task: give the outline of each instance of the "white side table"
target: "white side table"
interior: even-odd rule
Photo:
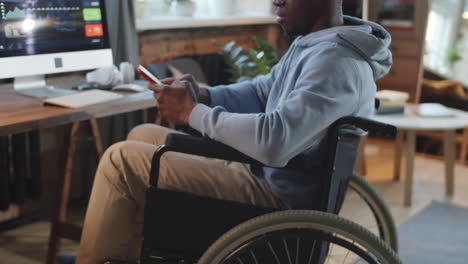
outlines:
[[[456,141],[455,143],[456,130],[468,127],[468,112],[452,109],[455,117],[433,117],[431,118],[418,116],[415,111],[418,105],[408,105],[405,110],[405,114],[385,115],[373,115],[374,120],[393,125],[398,128],[397,142],[395,154],[395,178],[399,178],[401,158],[401,153],[403,145],[404,136],[406,133],[406,171],[404,197],[404,206],[411,206],[412,200],[413,177],[414,169],[414,159],[416,140],[416,131],[443,131],[444,135],[444,152],[445,162],[446,196],[453,196],[454,192],[454,177],[455,155]]]

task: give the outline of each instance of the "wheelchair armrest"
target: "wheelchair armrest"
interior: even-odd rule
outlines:
[[[251,164],[265,166],[257,160],[251,158],[240,152],[226,145],[207,138],[193,136],[173,133],[168,135],[166,139],[165,145],[161,146],[155,153],[152,159],[152,164],[150,174],[150,185],[153,189],[157,187],[159,175],[160,161],[161,156],[166,152],[175,152],[188,154],[206,157]]]
[[[174,133],[168,135],[165,145],[172,151],[188,154],[237,162],[266,167],[271,167],[260,162],[246,155],[231,147],[208,138],[199,137]],[[287,165],[280,169],[305,170],[309,169],[311,164],[310,157],[304,154],[300,154],[289,161]]]
[[[333,124],[335,131],[342,126],[347,124],[352,125],[363,130],[370,132],[379,137],[388,138],[395,138],[397,132],[397,128],[395,126],[383,123],[368,119],[360,117],[347,116],[340,119]]]
[[[201,156],[206,157],[251,164],[257,165],[264,166],[262,163],[240,152],[235,149],[224,144],[213,140],[208,138],[191,136],[190,135],[176,134],[168,134],[165,145],[172,151],[188,154]]]

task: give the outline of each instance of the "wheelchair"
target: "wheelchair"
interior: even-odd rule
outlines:
[[[177,134],[169,134],[165,145],[161,146],[153,156],[149,187],[147,191],[140,264],[196,263],[203,264],[259,263],[257,264],[284,263],[380,263],[391,264],[402,263],[397,255],[397,239],[394,222],[388,209],[382,199],[364,179],[353,172],[354,165],[361,136],[368,132],[380,137],[394,137],[396,133],[395,127],[358,117],[343,117],[331,125],[323,142],[326,151],[325,161],[320,169],[311,165],[311,157],[304,154],[295,157],[283,169],[297,170],[319,176],[323,187],[316,208],[294,209],[269,208],[193,195],[188,193],[159,189],[158,184],[160,158],[167,152],[177,152],[261,166],[266,166],[230,147],[206,138]],[[369,207],[378,226],[377,235],[361,226],[338,215],[343,205],[348,187],[360,196]]]

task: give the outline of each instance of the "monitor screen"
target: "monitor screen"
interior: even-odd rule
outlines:
[[[107,24],[102,22],[106,19],[105,12],[102,12],[104,3],[99,0],[0,0],[0,25],[2,32],[0,35],[0,57],[5,57],[42,54],[77,51],[101,49],[109,48],[106,25]]]

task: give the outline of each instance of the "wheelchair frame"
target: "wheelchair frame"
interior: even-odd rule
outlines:
[[[161,146],[153,156],[150,180],[150,186],[147,191],[145,214],[143,247],[141,253],[141,263],[191,263],[195,262],[214,241],[228,230],[247,220],[260,215],[281,210],[277,208],[265,208],[237,202],[220,200],[174,191],[163,190],[157,188],[160,164],[160,158],[167,152],[177,152],[262,166],[266,166],[228,146],[209,139],[177,134],[172,134],[167,137],[166,145]],[[321,195],[321,205],[316,210],[337,214],[341,207],[352,172],[360,138],[355,129],[349,133],[350,127],[371,131],[376,135],[384,137],[396,137],[396,127],[359,117],[343,117],[334,123],[329,129],[326,141],[328,151],[324,169],[321,174],[323,182],[321,186],[326,186]],[[300,170],[307,172],[311,171],[310,161],[307,155],[301,154],[290,161],[284,169]]]

